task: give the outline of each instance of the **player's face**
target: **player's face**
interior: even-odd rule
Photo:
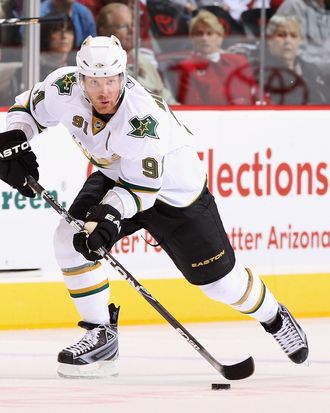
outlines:
[[[195,51],[204,55],[208,55],[219,51],[223,40],[223,36],[222,36],[212,28],[210,26],[203,23],[197,23],[192,34],[192,41]]]
[[[299,27],[293,22],[289,22],[278,26],[273,34],[268,41],[269,47],[272,54],[286,61],[290,61],[294,60],[298,53],[301,42],[301,37]]]
[[[114,76],[104,77],[94,77],[84,76],[84,82],[85,90],[93,106],[99,114],[108,114],[116,112],[116,106],[119,96],[121,90],[122,78],[119,74]]]

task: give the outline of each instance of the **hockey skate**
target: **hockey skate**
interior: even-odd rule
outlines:
[[[274,322],[270,324],[261,323],[266,331],[273,335],[273,336],[288,357],[295,363],[300,364],[306,361],[309,352],[307,338],[303,330],[285,306],[280,304],[277,316]]]
[[[109,324],[101,324],[99,325],[81,321],[77,324],[87,330],[85,336],[77,343],[62,350],[58,355],[59,366],[57,372],[60,377],[71,378],[99,378],[118,375],[118,368],[117,361],[119,353],[118,350],[118,333],[117,329],[119,309],[114,304],[110,304],[109,307],[110,320]]]

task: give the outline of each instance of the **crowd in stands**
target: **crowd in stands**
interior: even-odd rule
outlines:
[[[256,81],[253,76],[252,69],[247,60],[243,55],[228,53],[222,49],[222,46],[225,35],[225,31],[223,26],[214,14],[204,9],[199,11],[197,15],[190,20],[189,27],[189,34],[193,49],[189,57],[171,68],[178,72],[178,99],[180,103],[191,105],[251,105],[255,104],[256,97],[255,93]]]
[[[128,54],[129,74],[136,77],[142,85],[152,92],[161,96],[171,105],[284,105],[330,105],[330,0],[41,0],[40,16],[63,16],[62,21],[40,24],[40,79],[44,78],[52,71],[60,66],[75,65],[75,53],[87,35],[117,36]],[[0,90],[12,88],[11,99],[20,89],[22,68],[16,65],[21,59],[20,53],[24,31],[20,26],[7,26],[0,29],[2,56],[0,62]],[[0,17],[24,17],[24,0],[0,0]],[[139,28],[134,27],[136,10],[139,10]],[[265,30],[260,27],[264,20]],[[265,12],[261,10],[263,4],[266,8]],[[140,41],[135,41],[138,33]]]

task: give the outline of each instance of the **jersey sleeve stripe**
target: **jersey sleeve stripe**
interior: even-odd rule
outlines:
[[[142,202],[140,197],[133,192],[127,187],[117,182],[115,186],[116,188],[116,186],[125,190],[131,195],[135,203],[137,208],[137,212],[140,212],[142,209]]]
[[[152,193],[156,193],[159,192],[160,188],[153,188],[141,186],[129,183],[121,178],[118,178],[118,180],[116,183],[117,185],[122,187],[126,189],[127,188],[134,192]]]
[[[38,129],[39,134],[47,128],[43,126],[38,123],[33,116],[30,111],[29,108],[23,106],[15,105],[8,110],[8,113],[19,112],[24,112],[30,115],[32,118]]]

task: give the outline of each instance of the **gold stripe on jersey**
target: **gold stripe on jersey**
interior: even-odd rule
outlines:
[[[38,103],[45,99],[45,93],[46,92],[37,90],[38,91],[34,92],[34,96],[35,96],[32,101],[33,109],[34,111]]]
[[[28,112],[33,119],[38,129],[39,133],[43,131],[48,128],[43,126],[38,122],[37,121],[32,114],[31,107],[32,93],[32,89],[29,95],[29,98],[28,98],[26,103],[25,106],[28,111]],[[43,98],[44,100],[45,96],[43,93]]]
[[[7,111],[10,112],[25,112],[29,114],[32,118],[38,129],[39,134],[47,128],[43,126],[38,123],[33,116],[28,108],[26,108],[23,106],[15,106],[17,105],[13,106]]]
[[[142,202],[140,197],[138,196],[127,187],[117,182],[115,186],[119,187],[126,190],[132,197],[135,203],[137,208],[137,212],[140,212],[142,209]]]
[[[187,207],[191,205],[202,195],[205,190],[207,186],[207,177],[206,177],[203,187],[200,193],[187,205],[184,207]]]
[[[159,192],[160,188],[152,188],[143,186],[135,185],[137,184],[132,184],[126,181],[119,177],[116,183],[116,185],[126,188],[128,188],[132,191],[136,192],[149,193],[155,193]]]
[[[189,207],[190,206],[202,195],[205,190],[207,186],[207,177],[202,188],[202,189],[198,194],[191,202],[186,205],[182,206],[176,206],[177,209]],[[159,199],[157,199],[157,202],[164,203],[162,204],[171,205]]]
[[[9,108],[8,113],[11,112],[24,112],[29,114],[32,118],[37,127],[39,134],[47,128],[38,123],[32,114],[31,110],[30,109],[30,104],[31,92],[29,96],[25,105],[14,105]]]
[[[137,207],[137,211],[140,212],[142,209],[142,203],[141,198],[135,193],[150,193],[150,194],[159,192],[160,188],[151,188],[137,185],[129,183],[121,178],[118,178],[116,185],[117,186],[124,189],[128,191],[133,198],[135,202]]]
[[[72,298],[79,298],[84,297],[95,294],[109,288],[109,284],[108,280],[105,280],[101,282],[92,286],[84,288],[72,290],[69,289],[69,293]]]

